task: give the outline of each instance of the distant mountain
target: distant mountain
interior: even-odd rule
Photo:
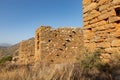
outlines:
[[[0,45],[0,58],[1,58],[8,55],[14,55],[18,54],[19,48],[20,43],[13,45],[7,44],[3,45],[5,44]]]
[[[20,42],[14,45],[6,44],[7,43],[2,44],[4,43],[0,44],[0,58],[1,58],[8,55],[16,56],[19,55],[19,51],[20,43],[22,42]],[[24,41],[28,41],[28,42],[32,40],[34,40],[34,38],[30,38],[30,39]]]
[[[0,46],[3,47],[9,47],[13,45],[6,43],[5,43],[0,43]]]

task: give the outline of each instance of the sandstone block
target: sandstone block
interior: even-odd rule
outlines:
[[[110,43],[108,42],[103,42],[95,44],[97,45],[97,48],[109,48],[110,47]]]
[[[84,40],[85,43],[89,43],[91,41],[88,40]]]
[[[89,21],[87,21],[83,23],[84,25],[85,26],[89,24]]]
[[[87,21],[92,19],[100,15],[100,14],[101,13],[96,10],[92,10],[85,18],[84,16],[84,21]]]
[[[107,27],[110,26],[109,23],[108,25],[106,21],[101,21],[97,23],[96,24],[96,28],[95,26],[94,31],[101,31],[109,28]]]
[[[97,21],[96,26],[102,26],[107,24],[107,22],[103,20],[98,22]]]
[[[116,16],[116,14],[115,10],[111,10],[111,11],[104,13],[99,16],[98,17],[99,20],[104,20],[112,16]]]
[[[104,26],[100,26],[98,27],[97,27],[93,30],[96,31],[102,31],[106,29]]]
[[[107,24],[105,25],[99,26],[94,29],[96,31],[102,31],[115,28],[116,26],[113,24]]]
[[[107,3],[111,0],[99,0],[98,5],[102,5]]]
[[[108,10],[110,6],[109,2],[108,4],[102,5],[99,7],[99,11],[103,13],[104,11],[108,12],[105,10]]]
[[[89,39],[93,38],[93,34],[94,35],[92,31],[90,30],[85,30],[83,31],[84,35],[84,39]]]
[[[114,53],[112,54],[116,53],[119,53],[120,52],[118,48],[107,48],[106,47],[105,52],[110,53]]]
[[[98,27],[99,29],[99,26],[102,26],[108,23],[105,21],[98,21],[100,22],[96,22],[96,23],[85,26],[86,30],[88,28],[92,28],[93,31],[96,31]]]
[[[116,21],[120,21],[120,17],[116,16],[112,17],[109,17],[109,23],[116,22]]]
[[[104,42],[104,41],[105,40],[100,37],[96,36],[94,41],[97,43]]]
[[[87,5],[91,3],[91,0],[82,0],[83,4],[83,5]]]
[[[94,9],[97,7],[97,3],[92,3],[90,4],[86,7],[83,9],[84,14],[85,13]]]
[[[116,4],[120,4],[120,0],[113,0],[113,2],[111,3]]]
[[[88,49],[89,49],[90,52],[94,52],[96,48],[96,44],[94,43],[85,43],[84,46]]]
[[[101,54],[101,56],[105,59],[110,59],[111,58],[110,54]]]
[[[114,47],[120,47],[120,39],[116,39],[112,41],[111,46]]]
[[[98,18],[93,18],[95,19],[90,20],[89,24],[90,22],[90,24],[95,23],[99,21]]]
[[[84,31],[85,30],[89,30],[87,29],[94,28],[92,27],[96,25],[92,24],[90,25],[85,25],[83,28],[83,33]]]
[[[93,36],[94,38],[93,33],[88,34],[84,35],[84,39],[88,39],[88,40],[93,38]]]
[[[120,38],[120,29],[116,29],[118,30],[116,31],[111,35],[117,38]]]

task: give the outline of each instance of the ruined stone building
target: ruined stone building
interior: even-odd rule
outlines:
[[[36,47],[29,47],[29,49],[33,50],[34,56],[35,61],[47,62],[52,63],[74,62],[76,59],[76,55],[77,57],[81,50],[81,47],[85,47],[91,51],[93,51],[96,49],[100,49],[104,50],[104,56],[109,57],[111,57],[111,54],[114,53],[119,53],[120,51],[120,0],[83,0],[83,21],[84,25],[82,29],[78,28],[64,28],[52,29],[51,27],[47,26],[46,27],[42,26],[36,30],[35,37],[35,45],[31,45]],[[23,46],[25,45],[29,45],[27,44],[23,44]]]
[[[112,52],[113,54],[118,53],[120,53],[120,0],[83,0],[83,19],[84,25],[83,29],[84,33],[83,31],[84,39],[84,46],[88,47],[91,51],[92,50],[99,48],[104,50],[105,51],[103,55],[107,57],[105,58],[112,58]]]
[[[19,55],[18,56],[15,56],[13,60],[16,61],[16,59],[18,64],[29,64],[29,63],[33,63],[34,62],[34,55],[35,55],[35,39],[34,38],[31,38],[27,40],[24,40],[22,42],[20,42],[20,46],[18,50],[19,50]],[[18,60],[17,59],[18,59]]]
[[[84,33],[84,38],[85,46],[87,46],[93,48],[102,48],[106,50],[107,52],[111,52],[110,49],[118,49],[119,46],[120,48],[120,0],[83,0],[83,19],[84,25],[83,29]]]
[[[37,29],[36,33],[35,42],[35,56],[36,60],[40,60],[42,62],[57,63],[72,62],[74,62],[76,58],[76,57],[80,51],[80,49],[83,45],[83,37],[82,30],[79,28],[64,28],[52,29],[51,27],[47,26],[46,27],[42,26],[41,27]]]

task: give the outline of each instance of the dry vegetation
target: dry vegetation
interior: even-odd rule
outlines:
[[[4,57],[5,56],[9,56],[18,55],[18,52],[20,43],[19,43],[17,44],[16,44],[12,46],[8,47],[4,47],[0,46],[0,58]]]
[[[102,63],[100,59],[101,52],[99,51],[98,50],[93,53],[90,53],[85,50],[83,54],[84,54],[83,56],[78,58],[78,63],[70,64],[71,63],[55,64],[40,63],[36,63],[33,65],[19,65],[11,64],[10,62],[6,62],[6,63],[0,65],[0,80],[120,80],[120,63],[119,59],[120,59],[118,54],[114,54],[113,57],[112,63]]]
[[[0,78],[0,80],[32,80],[30,79],[35,80],[31,78],[31,76],[32,72],[29,70],[28,69],[26,66],[23,66],[18,68],[18,66],[13,65],[9,65],[9,67],[7,66],[3,69],[1,69]]]

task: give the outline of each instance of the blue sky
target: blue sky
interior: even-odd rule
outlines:
[[[41,25],[52,26],[53,28],[69,26],[76,27],[82,27],[82,0],[0,0],[0,43],[7,43],[14,44],[32,37],[34,37],[35,32],[36,28],[37,28]]]

